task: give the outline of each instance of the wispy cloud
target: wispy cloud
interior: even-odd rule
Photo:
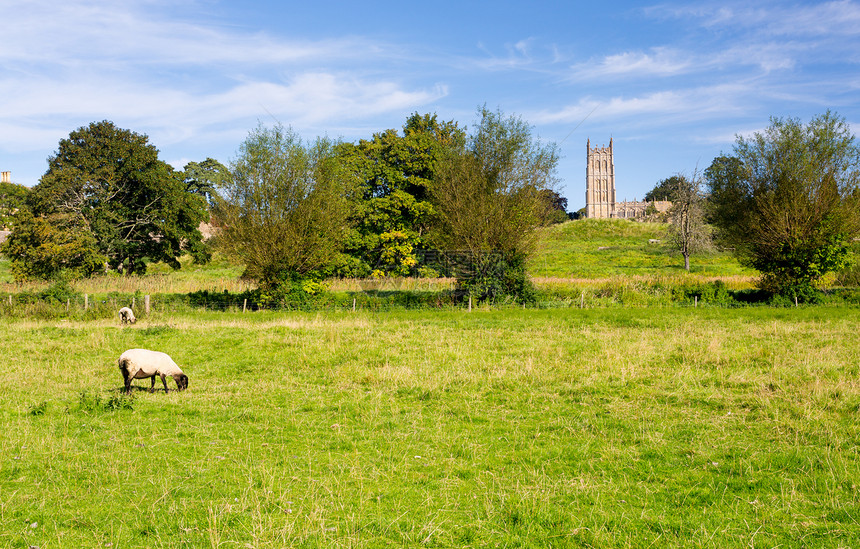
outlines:
[[[7,2],[0,6],[0,18],[4,23],[4,41],[0,54],[0,94],[0,117],[14,136],[14,148],[44,148],[44,137],[87,120],[110,118],[143,125],[176,142],[193,136],[201,130],[270,114],[295,126],[322,124],[326,121],[344,121],[422,105],[442,98],[449,92],[445,83],[415,86],[394,78],[361,71],[370,63],[407,56],[407,50],[357,37],[310,41],[288,40],[256,32],[251,33],[210,22],[191,22],[171,17],[167,12],[173,4],[152,0],[133,2],[102,0],[55,2],[31,0],[24,2]],[[11,138],[0,136],[0,146],[12,148]],[[31,131],[33,125],[46,127],[44,131]]]
[[[153,1],[128,2],[71,0],[59,3],[29,0],[25,2],[4,3],[0,8],[0,17],[4,22],[4,41],[2,56],[4,62],[41,62],[56,66],[79,67],[82,59],[91,64],[120,67],[135,63],[150,65],[209,65],[217,63],[239,64],[250,67],[279,63],[317,62],[329,59],[345,59],[403,51],[358,38],[343,38],[312,41],[289,41],[259,32],[248,33],[220,24],[216,21],[194,22],[172,19],[167,9],[170,4]]]
[[[546,110],[530,113],[527,118],[537,123],[578,123],[587,116],[592,119],[626,120],[625,125],[637,119],[644,123],[654,122],[655,118],[663,118],[661,124],[665,123],[667,117],[688,122],[711,118],[718,118],[743,111],[742,99],[750,90],[742,85],[732,84],[701,88],[659,91],[632,97],[618,96],[600,99],[584,98],[575,103],[556,110]]]
[[[499,54],[494,52],[488,47],[482,43],[477,44],[477,48],[486,56],[470,62],[484,70],[514,69],[527,67],[535,62],[532,55],[533,39],[523,39],[513,43],[508,43],[504,45],[504,54]]]
[[[576,78],[604,78],[608,76],[639,76],[643,75],[656,76],[664,76],[677,74],[689,71],[692,66],[692,60],[689,55],[677,50],[665,47],[656,47],[648,52],[632,51],[609,55],[600,59],[576,65],[572,68]]]
[[[790,69],[797,64],[797,55],[808,50],[808,44],[771,42],[750,44],[746,43],[732,44],[721,50],[696,51],[691,49],[683,50],[666,46],[655,47],[647,51],[629,51],[612,55],[571,66],[571,78],[575,80],[588,80],[662,78],[676,76],[702,74],[716,70],[732,71],[747,67],[756,67],[765,72]]]
[[[695,5],[666,3],[642,9],[648,17],[696,21],[706,28],[753,29],[760,36],[819,37],[860,36],[860,4],[852,0],[837,0],[823,3],[799,3],[788,5],[772,2],[755,3],[737,2],[699,3]]]

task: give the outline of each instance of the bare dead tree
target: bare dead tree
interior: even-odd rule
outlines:
[[[685,270],[690,271],[690,254],[707,249],[711,246],[711,232],[705,222],[704,205],[704,196],[702,191],[701,178],[695,170],[691,178],[680,174],[676,177],[672,194],[673,204],[669,212],[670,226],[669,230],[670,240],[674,248],[681,253],[684,258],[684,264]]]

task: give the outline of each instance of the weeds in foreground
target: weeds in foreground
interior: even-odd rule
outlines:
[[[86,391],[80,393],[77,410],[89,413],[98,413],[125,410],[133,410],[134,406],[134,396],[121,393],[116,393],[106,398],[97,393],[90,393]]]

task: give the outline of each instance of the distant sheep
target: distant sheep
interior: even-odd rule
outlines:
[[[150,392],[154,391],[156,376],[160,376],[166,392],[169,392],[165,377],[169,376],[173,378],[177,386],[178,392],[188,388],[188,378],[176,364],[169,355],[161,352],[142,349],[131,349],[124,352],[118,359],[118,365],[123,375],[125,384],[125,393],[131,393],[131,383],[133,379],[151,378]]]
[[[122,324],[130,323],[133,324],[138,320],[135,317],[133,312],[131,308],[127,307],[122,307],[119,311],[119,316]]]

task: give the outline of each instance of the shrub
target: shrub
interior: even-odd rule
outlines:
[[[78,406],[78,410],[88,413],[95,413],[125,410],[133,410],[133,396],[122,393],[115,393],[106,399],[98,394],[91,394],[85,391],[80,394]]]

